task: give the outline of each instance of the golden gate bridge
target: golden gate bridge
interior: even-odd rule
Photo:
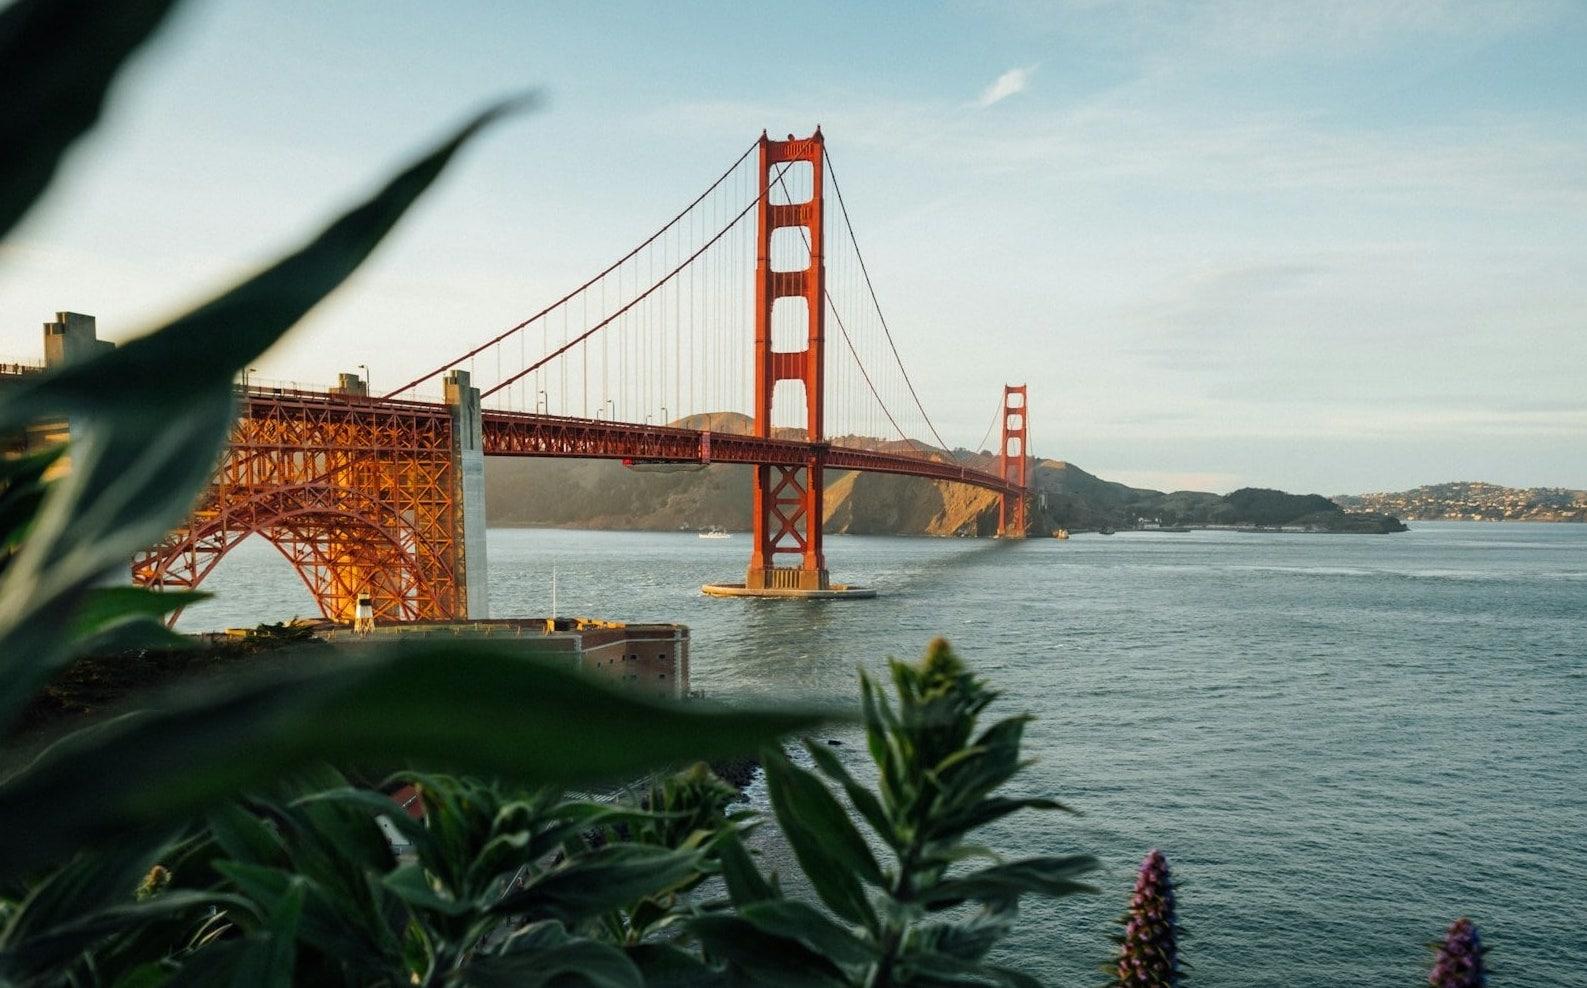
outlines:
[[[366,378],[343,374],[340,386],[322,391],[244,383],[231,445],[187,523],[133,560],[133,579],[147,586],[197,588],[227,553],[253,534],[269,540],[291,563],[328,619],[351,621],[359,596],[368,595],[381,621],[449,620],[487,617],[483,461],[486,456],[577,457],[666,464],[745,464],[753,467],[752,545],[744,582],[714,588],[717,592],[777,596],[838,596],[852,589],[829,579],[822,542],[823,470],[877,471],[974,485],[1000,494],[999,536],[1023,537],[1027,526],[1028,427],[1025,386],[1006,386],[992,425],[1001,423],[996,472],[956,460],[929,417],[892,338],[819,129],[808,139],[771,140],[764,133],[706,191],[621,258],[544,309],[388,393],[370,394]],[[420,394],[440,382],[440,400]],[[829,186],[839,209],[826,210]]]

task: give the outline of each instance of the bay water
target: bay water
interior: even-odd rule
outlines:
[[[492,614],[537,617],[549,612],[554,571],[562,614],[690,625],[693,687],[728,702],[794,697],[852,706],[858,668],[881,669],[887,656],[915,659],[933,636],[946,636],[974,668],[1005,693],[992,712],[1033,712],[1026,749],[1039,760],[1015,789],[1058,798],[1082,814],[1024,813],[992,827],[985,842],[1016,855],[1089,851],[1104,860],[1099,894],[1028,906],[1000,957],[1055,985],[1096,986],[1141,856],[1162,848],[1182,885],[1183,954],[1201,986],[1421,984],[1434,940],[1455,916],[1470,915],[1485,933],[1496,985],[1587,985],[1587,526],[1419,522],[1403,535],[1351,536],[1214,532],[1077,535],[1066,542],[829,537],[833,578],[878,588],[874,601],[721,600],[702,596],[701,583],[742,578],[749,537],[702,541],[692,534],[493,530],[489,534]],[[254,538],[228,557],[204,587],[219,596],[183,615],[184,631],[244,625],[316,613],[303,585],[268,544]],[[823,733],[858,770],[865,756],[856,730]],[[783,848],[765,847],[768,866],[794,870]]]

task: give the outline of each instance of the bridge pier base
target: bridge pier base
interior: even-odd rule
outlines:
[[[453,543],[453,563],[457,595],[456,612],[459,619],[481,620],[489,617],[482,412],[480,390],[470,384],[468,371],[453,370],[445,377],[445,400],[452,413]]]

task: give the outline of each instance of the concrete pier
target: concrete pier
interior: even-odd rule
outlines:
[[[453,527],[455,541],[453,553],[456,582],[459,589],[459,617],[477,620],[489,618],[488,570],[486,543],[484,456],[480,390],[471,385],[468,371],[452,370],[445,377],[445,401],[452,411],[453,504],[456,515]]]

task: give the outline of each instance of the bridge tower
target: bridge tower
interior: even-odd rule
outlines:
[[[826,455],[823,418],[825,293],[823,188],[824,140],[819,127],[810,138],[776,141],[762,134],[759,144],[759,199],[757,207],[757,262],[755,278],[755,436],[771,437],[774,394],[780,381],[799,382],[806,407],[805,440],[814,445],[803,464],[756,466],[753,489],[753,546],[745,582],[746,591],[827,591],[831,589],[822,546],[823,500],[823,471]],[[802,349],[774,350],[773,316],[779,299],[803,299],[805,329]],[[772,242],[775,230],[798,228],[809,249],[808,265],[801,270],[777,271],[772,266]],[[779,177],[791,164],[803,162],[810,166],[811,197],[800,203],[772,201],[773,168]],[[794,565],[778,565],[786,557]]]
[[[1027,385],[1006,385],[1004,389],[999,471],[1003,479],[1017,485],[1022,493],[1012,495],[1004,492],[1000,497],[998,536],[1006,538],[1023,538],[1028,534],[1027,499],[1026,492],[1029,460],[1028,428]]]

